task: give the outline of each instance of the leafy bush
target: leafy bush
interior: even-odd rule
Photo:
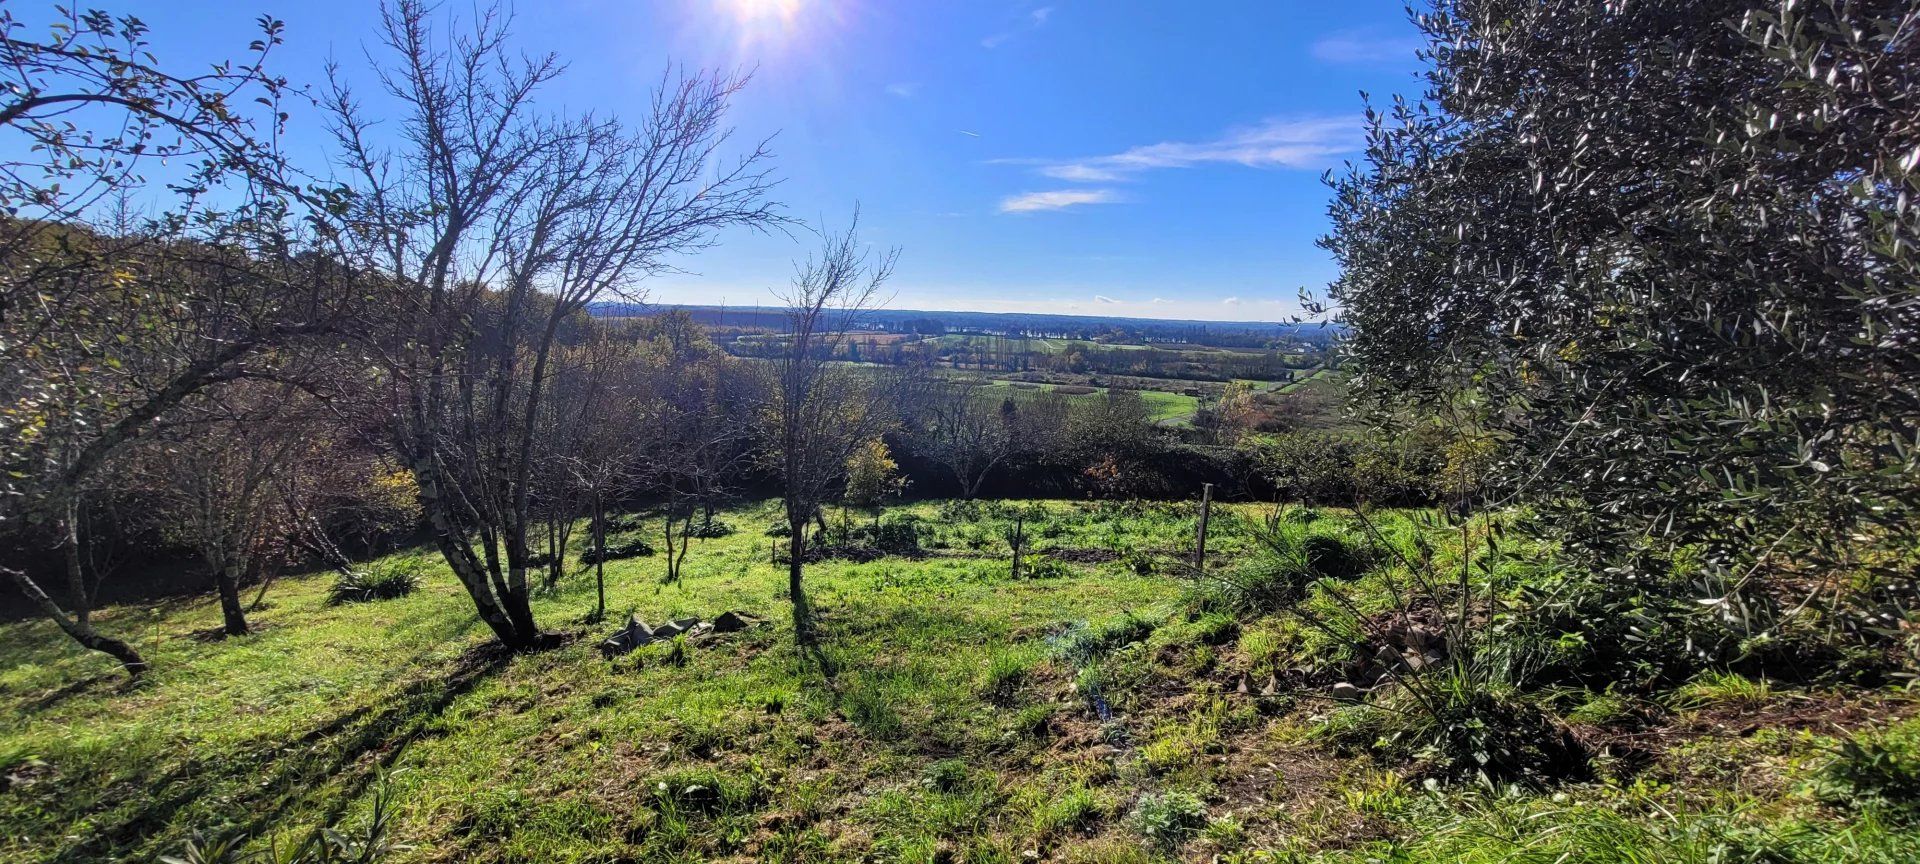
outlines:
[[[328,600],[331,605],[393,599],[411,594],[422,582],[427,566],[425,561],[417,558],[389,558],[374,562],[363,568],[340,574],[331,587]]]
[[[925,530],[918,517],[910,513],[891,515],[869,530],[873,546],[890,554],[912,554],[921,551],[921,538]]]
[[[939,521],[949,524],[978,521],[982,516],[982,503],[976,499],[951,499],[940,502],[937,511]]]
[[[792,533],[792,527],[786,519],[781,519],[769,525],[764,533],[766,537],[789,537]]]
[[[605,560],[610,561],[655,555],[655,549],[647,541],[637,538],[631,538],[626,540],[610,542],[605,547]],[[593,548],[589,548],[579,557],[582,564],[595,564],[602,560]]]
[[[1910,721],[1882,730],[1861,732],[1841,742],[1829,762],[1821,770],[1816,781],[1816,792],[1824,802],[1858,811],[1875,811],[1892,820],[1907,824],[1920,823],[1920,722]]]
[[[1337,740],[1417,763],[1424,774],[1451,779],[1477,778],[1489,782],[1521,781],[1534,782],[1581,778],[1590,773],[1585,751],[1572,734],[1540,708],[1497,681],[1489,681],[1486,671],[1449,663],[1401,680],[1404,686],[1395,688],[1345,716],[1343,723],[1325,729]]]
[[[689,525],[684,535],[688,537],[702,539],[717,539],[731,535],[735,529],[729,524],[721,520],[714,519],[712,520],[700,520]]]
[[[960,759],[943,759],[930,764],[924,773],[922,782],[929,788],[937,792],[950,794],[964,790],[969,782],[969,773],[965,762]]]
[[[1171,852],[1201,831],[1208,824],[1205,805],[1194,794],[1175,792],[1145,795],[1138,802],[1130,818],[1133,829],[1164,850]]]
[[[1019,572],[1023,578],[1036,580],[1065,578],[1073,575],[1073,569],[1063,561],[1044,555],[1026,555]]]

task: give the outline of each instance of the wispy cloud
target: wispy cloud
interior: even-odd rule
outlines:
[[[1013,27],[990,35],[982,39],[980,43],[983,48],[994,49],[1017,37],[1022,33],[1041,28],[1047,24],[1053,11],[1052,6],[1042,6],[1026,12]]]
[[[1023,213],[1058,210],[1080,205],[1114,203],[1122,199],[1113,189],[1088,189],[1056,190],[1028,192],[1008,197],[1002,200],[999,208],[1001,213]]]
[[[1118,304],[1120,301],[1114,298],[1104,295],[1095,294],[1094,299],[1097,303],[1104,304]]]
[[[1324,62],[1340,64],[1369,64],[1403,62],[1415,59],[1416,52],[1427,43],[1418,37],[1388,37],[1375,30],[1348,30],[1331,33],[1314,42],[1310,50],[1313,57]]]
[[[1225,298],[1221,301],[1224,305],[1228,305],[1232,306],[1241,304],[1242,301],[1240,297],[1236,296],[1230,296]]]
[[[1038,166],[1036,170],[1044,176],[1065,181],[1097,183],[1122,181],[1144,171],[1172,168],[1186,168],[1210,164],[1233,164],[1247,167],[1312,169],[1326,167],[1335,157],[1356,151],[1362,142],[1362,127],[1358,117],[1316,117],[1291,119],[1273,118],[1253,126],[1234,129],[1213,140],[1197,142],[1164,142],[1131,148],[1115,154],[1067,160],[1002,160]]]
[[[889,84],[885,87],[885,92],[889,95],[899,98],[912,98],[917,95],[921,85],[917,82],[897,82]]]

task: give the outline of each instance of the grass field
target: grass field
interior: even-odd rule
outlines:
[[[1178,422],[1190,419],[1199,406],[1199,398],[1185,394],[1153,390],[1137,390],[1148,409],[1150,421],[1155,423]],[[1020,386],[1014,386],[1015,382],[996,379],[989,382],[991,386],[1004,389],[1016,394],[1037,392],[1056,389],[1057,384],[1022,382]],[[1067,398],[1095,398],[1103,396],[1109,388],[1095,387],[1092,393],[1074,394]]]
[[[136,640],[155,670],[135,686],[37,621],[0,628],[0,861],[151,861],[195,832],[286,836],[325,822],[360,831],[378,789],[391,795],[393,860],[510,862],[731,861],[1107,862],[1188,861],[1898,861],[1920,835],[1899,823],[1826,810],[1800,781],[1832,751],[1838,725],[1907,711],[1896,695],[1847,695],[1842,708],[1873,698],[1876,713],[1826,711],[1788,722],[1807,697],[1789,690],[1704,684],[1669,727],[1684,731],[1633,775],[1548,789],[1487,789],[1470,783],[1425,789],[1364,750],[1332,745],[1325,731],[1345,716],[1308,691],[1266,701],[1235,693],[1236,676],[1306,649],[1283,621],[1193,614],[1172,568],[1194,525],[1190,505],[1052,503],[1023,518],[1045,556],[1011,580],[1001,539],[1012,505],[924,503],[896,510],[921,520],[927,555],[810,565],[808,580],[825,627],[818,651],[793,649],[779,568],[769,562],[770,503],[726,512],[736,534],[697,543],[681,585],[660,586],[658,559],[625,560],[608,566],[612,612],[659,619],[743,609],[764,622],[750,631],[687,647],[653,646],[609,662],[593,646],[612,625],[585,623],[593,585],[579,574],[535,602],[542,622],[569,637],[557,650],[510,658],[491,651],[466,599],[436,562],[423,588],[397,600],[329,607],[326,576],[276,584],[249,637],[208,640],[220,614],[207,597],[101,613],[100,626]],[[1241,507],[1221,507],[1211,546],[1222,563],[1244,558],[1253,547],[1230,516]],[[1740,849],[1794,854],[1739,858]]]

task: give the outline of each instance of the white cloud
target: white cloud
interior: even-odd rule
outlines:
[[[1075,190],[1055,190],[1028,192],[1006,198],[1001,201],[999,208],[1002,213],[1022,213],[1065,209],[1077,205],[1115,203],[1121,199],[1112,189],[1079,189]]]
[[[1221,302],[1225,305],[1238,305],[1242,302],[1240,297],[1235,296],[1225,297]]]
[[[1294,118],[1290,119],[1273,118],[1253,126],[1234,129],[1213,140],[1197,142],[1165,142],[1135,147],[1115,154],[1068,160],[1004,160],[1013,162],[1038,165],[1037,172],[1047,177],[1075,182],[1114,182],[1148,170],[1192,167],[1211,164],[1230,164],[1256,168],[1318,169],[1326,167],[1339,156],[1357,151],[1363,142],[1362,124],[1357,116]]]
[[[1403,62],[1415,59],[1416,52],[1426,44],[1423,39],[1412,37],[1386,37],[1373,30],[1348,30],[1329,34],[1316,41],[1311,48],[1312,57],[1325,62],[1340,64],[1365,64]]]
[[[917,95],[921,85],[917,82],[897,82],[889,84],[885,87],[885,92],[889,95],[899,98],[911,98]]]
[[[1007,42],[1024,32],[1039,29],[1047,24],[1054,9],[1049,5],[1030,10],[1019,23],[1010,29],[992,34],[982,39],[980,43],[983,48],[994,49]]]
[[[1120,302],[1119,300],[1105,295],[1095,295],[1094,300],[1099,303],[1104,304],[1116,304]]]
[[[1173,302],[1173,301],[1160,297],[1154,297],[1149,302],[1153,304],[1168,304]]]
[[[1113,182],[1125,179],[1118,173],[1110,170],[1079,164],[1045,165],[1038,170],[1040,174],[1053,178],[1073,182]]]

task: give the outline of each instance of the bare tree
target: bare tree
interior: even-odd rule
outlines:
[[[808,522],[817,519],[821,505],[835,496],[847,461],[857,447],[880,434],[892,421],[881,399],[873,398],[874,381],[843,365],[829,365],[853,320],[876,304],[879,290],[891,275],[899,250],[872,255],[857,237],[858,214],[844,233],[827,235],[818,254],[800,266],[783,300],[788,304],[789,330],[787,351],[775,360],[772,448],[783,483],[783,505],[791,531],[789,538],[789,591],[797,641],[812,642],[812,620],[802,580]]]
[[[527,578],[535,433],[551,372],[552,352],[561,324],[604,295],[637,296],[641,279],[667,268],[670,257],[706,247],[722,227],[776,225],[764,145],[722,167],[716,155],[729,136],[721,120],[743,79],[705,74],[663,83],[636,131],[597,117],[548,118],[536,115],[535,94],[562,71],[555,56],[516,57],[507,47],[508,19],[496,9],[485,10],[451,39],[437,35],[422,0],[383,3],[383,41],[394,59],[375,63],[387,92],[406,106],[400,146],[388,153],[375,145],[368,120],[336,69],[327,101],[356,191],[345,211],[363,265],[386,275],[406,304],[396,315],[401,332],[384,342],[395,385],[395,445],[414,473],[441,553],[500,642],[518,650],[546,642],[531,614]]]
[[[586,506],[598,602],[589,620],[602,620],[606,607],[605,566],[608,506],[639,480],[642,457],[657,432],[643,412],[645,381],[639,375],[638,357],[633,342],[597,327],[583,343],[568,349],[568,371],[555,379],[556,412],[566,417],[551,449],[553,482],[567,484],[566,494]],[[562,539],[553,551],[556,570],[566,550]]]
[[[978,389],[966,383],[951,383],[937,391],[927,414],[927,424],[919,439],[927,455],[951,472],[959,486],[963,498],[975,498],[988,475],[1012,452],[1018,408],[1010,397],[996,401],[982,396]]]

